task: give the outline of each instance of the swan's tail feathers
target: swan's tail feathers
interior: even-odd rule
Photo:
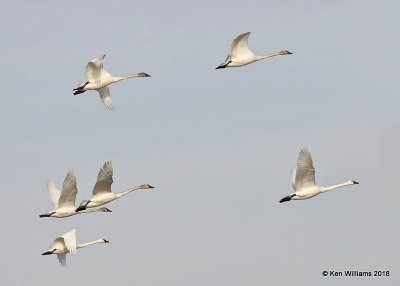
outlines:
[[[289,195],[283,198],[279,201],[280,203],[284,202],[289,201],[296,195],[294,194],[290,194],[292,195]]]

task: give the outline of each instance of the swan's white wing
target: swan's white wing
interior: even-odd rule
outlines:
[[[58,204],[58,208],[69,207],[75,207],[75,203],[77,192],[77,183],[76,178],[74,172],[70,170],[67,175],[65,179],[64,178],[63,188]]]
[[[110,94],[110,92],[108,86],[105,86],[105,87],[98,89],[98,91],[100,95],[100,97],[103,103],[108,110],[114,110],[114,108],[112,104],[112,100]]]
[[[315,171],[310,151],[307,147],[303,147],[300,152],[298,156],[296,172],[295,183],[296,191],[305,187],[310,187],[315,185]]]
[[[77,243],[76,242],[76,230],[74,229],[70,231],[60,236],[60,237],[64,239],[64,243],[66,248],[67,248],[70,253],[72,253],[76,252]]]
[[[291,177],[291,184],[294,190],[296,191],[296,175],[297,169],[295,166],[292,170]]]
[[[57,258],[59,262],[61,265],[61,266],[65,267],[66,265],[66,254],[64,253],[60,254],[57,254]]]
[[[50,199],[55,209],[57,207],[61,193],[61,192],[56,186],[52,178],[48,178],[50,179],[47,179],[47,189],[49,193]]]
[[[97,177],[97,181],[92,192],[92,196],[102,193],[106,193],[111,192],[111,186],[113,182],[113,177],[112,179],[113,173],[112,161],[107,161],[100,170]]]
[[[90,60],[86,66],[85,71],[86,77],[88,81],[93,82],[99,82],[100,80],[101,71],[103,67],[103,60],[106,55],[104,55],[106,54],[102,55],[97,58]]]
[[[235,38],[231,45],[231,53],[230,51],[231,58],[242,56],[248,54],[253,54],[253,53],[248,47],[248,38],[250,34],[250,32],[248,32],[243,34],[242,34]]]

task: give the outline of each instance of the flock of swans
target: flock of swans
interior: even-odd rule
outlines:
[[[45,217],[64,218],[78,214],[94,212],[112,212],[107,208],[102,206],[114,200],[122,197],[135,190],[153,188],[150,184],[144,184],[130,188],[122,192],[114,192],[110,189],[113,182],[113,169],[111,161],[107,161],[100,170],[91,196],[88,200],[83,200],[76,208],[77,183],[75,174],[72,170],[68,172],[64,180],[61,192],[56,186],[52,179],[47,179],[47,187],[54,210],[40,215],[41,218]],[[292,185],[294,192],[282,198],[279,203],[295,200],[303,200],[311,198],[319,194],[341,187],[360,184],[354,180],[350,180],[343,183],[325,187],[316,185],[314,168],[310,150],[304,146],[298,155],[296,167],[292,171]],[[147,73],[142,72],[120,77],[114,77],[102,67],[105,54],[89,61],[85,69],[86,81],[79,84],[77,88],[73,89],[75,95],[83,93],[88,90],[95,90],[99,92],[101,100],[108,110],[114,110],[110,94],[109,85],[129,78],[150,77]],[[240,67],[257,61],[276,56],[293,54],[286,50],[259,55],[254,54],[248,47],[249,32],[240,35],[233,40],[229,54],[224,62],[215,68],[220,69],[231,67]],[[66,266],[66,254],[75,252],[79,248],[99,243],[109,243],[107,239],[98,239],[91,242],[80,244],[76,242],[75,228],[57,237],[51,246],[43,255],[57,254],[57,258],[62,266]]]
[[[77,208],[75,204],[77,192],[77,183],[75,174],[72,170],[68,172],[64,180],[62,191],[57,188],[52,179],[47,179],[47,187],[50,197],[50,199],[54,206],[53,210],[47,213],[39,215],[40,218],[46,217],[63,218],[83,213],[96,212],[112,212],[107,207],[100,207],[133,191],[141,189],[149,189],[153,188],[150,184],[144,184],[130,188],[125,191],[116,193],[111,190],[111,186],[113,182],[113,169],[111,161],[107,161],[99,171],[95,185],[93,189],[91,198],[82,202]],[[52,245],[43,255],[57,254],[57,258],[62,266],[66,266],[66,254],[76,252],[76,249],[85,247],[97,243],[108,243],[109,241],[105,239],[99,239],[92,242],[81,244],[76,243],[75,229],[61,235],[54,240]]]

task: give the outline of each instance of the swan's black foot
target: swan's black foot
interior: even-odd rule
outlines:
[[[79,206],[76,210],[75,208],[75,212],[80,212],[78,211],[86,210],[86,206]]]
[[[79,89],[74,89],[74,93],[72,94],[77,95],[85,92],[87,90]]]
[[[289,195],[283,198],[279,201],[281,203],[286,201],[290,201],[295,195],[296,194],[292,194],[290,195]]]
[[[75,211],[76,212],[83,211],[81,210],[86,210],[87,206],[90,202],[90,200],[88,200],[84,205],[80,205]]]
[[[50,217],[56,212],[53,212],[45,214],[40,214],[39,216],[40,218],[45,217]]]

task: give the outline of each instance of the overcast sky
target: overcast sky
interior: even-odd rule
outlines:
[[[400,135],[399,57],[400,5],[399,1],[196,1],[16,1],[0,1],[1,67],[2,102],[0,109],[2,180],[0,219],[2,251],[0,263],[2,285],[127,285],[155,286],[330,285],[400,285],[399,244],[400,184],[398,175]],[[39,218],[38,214],[52,210],[46,187],[46,178],[52,177],[60,188],[69,169],[75,170],[78,183],[78,202],[89,197],[99,169],[106,160],[113,160],[115,192],[147,182],[156,188],[148,191],[138,191],[108,205],[112,213],[85,214],[63,219]],[[359,181],[359,185],[339,189],[308,200],[279,204],[278,200],[291,192],[290,173],[302,146],[309,146],[313,155],[317,184],[330,185],[351,179]],[[72,90],[83,78],[87,61],[104,53],[104,68],[115,76],[144,71],[152,77],[124,81],[110,86],[115,112],[107,111],[94,90],[74,97]],[[249,46],[256,54],[287,49],[294,55],[276,57],[239,68],[214,70],[226,58],[232,39],[249,30]],[[67,257],[67,268],[61,267],[55,256],[42,256],[55,237],[75,227],[78,243],[106,237],[111,243],[91,246]],[[390,277],[322,277],[323,270],[390,271]]]

